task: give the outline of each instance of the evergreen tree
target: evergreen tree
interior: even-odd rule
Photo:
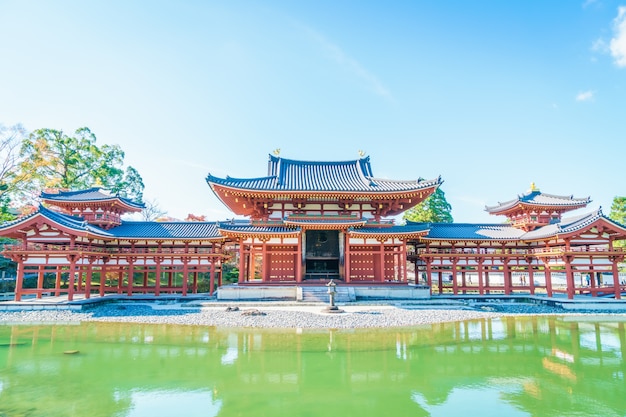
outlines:
[[[453,218],[451,214],[452,206],[446,201],[445,194],[439,187],[434,193],[421,203],[406,211],[403,216],[403,219],[415,222],[451,223],[453,222]]]

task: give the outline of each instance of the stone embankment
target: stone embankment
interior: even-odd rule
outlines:
[[[323,305],[315,306],[284,306],[268,304],[259,304],[252,306],[191,306],[180,304],[159,305],[147,303],[106,303],[77,311],[65,310],[45,310],[9,311],[0,313],[0,324],[17,324],[40,323],[58,324],[82,322],[120,322],[228,327],[281,328],[334,328],[339,329],[358,328],[405,327],[436,323],[500,317],[512,315],[574,315],[559,308],[530,304],[512,303],[489,305],[462,306],[431,309],[427,307],[381,305],[355,306],[342,306],[343,313],[323,313]],[[626,320],[626,314],[613,314]],[[577,311],[576,315],[585,314]],[[592,313],[598,315],[598,311]]]

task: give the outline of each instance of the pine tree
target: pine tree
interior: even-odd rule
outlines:
[[[445,198],[445,194],[439,187],[433,194],[421,203],[406,211],[403,216],[403,219],[415,222],[452,223],[453,219],[451,212],[452,208]]]

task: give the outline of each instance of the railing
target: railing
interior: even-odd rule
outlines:
[[[612,250],[607,247],[581,246],[570,247],[568,250],[563,246],[558,247],[523,249],[510,248],[510,249],[484,248],[448,248],[444,249],[438,248],[421,248],[415,251],[408,251],[407,255],[411,256],[420,255],[531,255],[554,254],[560,254],[573,252],[588,253],[622,253],[626,254],[626,248],[620,248],[614,247]]]
[[[125,247],[108,248],[97,246],[93,246],[77,244],[72,246],[70,245],[48,244],[31,243],[25,244],[5,245],[5,250],[11,252],[75,252],[82,252],[102,254],[151,254],[155,255],[166,254],[210,254],[214,253],[211,247],[195,247],[183,248],[185,247],[175,248],[168,247],[162,248],[149,248],[137,247],[133,248]]]

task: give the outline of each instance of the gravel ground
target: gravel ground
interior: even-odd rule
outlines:
[[[529,304],[495,304],[452,307],[433,309],[428,307],[380,305],[360,306],[356,305],[340,306],[344,313],[323,313],[324,306],[279,306],[271,304],[239,307],[234,305],[230,307],[218,306],[187,307],[179,304],[167,305],[134,304],[126,303],[107,303],[75,312],[64,310],[35,310],[0,312],[0,324],[55,323],[96,322],[121,322],[210,326],[223,327],[304,328],[356,328],[401,327],[513,315],[553,315],[610,314],[626,318],[626,314],[618,314],[598,311],[569,313],[559,308]]]

